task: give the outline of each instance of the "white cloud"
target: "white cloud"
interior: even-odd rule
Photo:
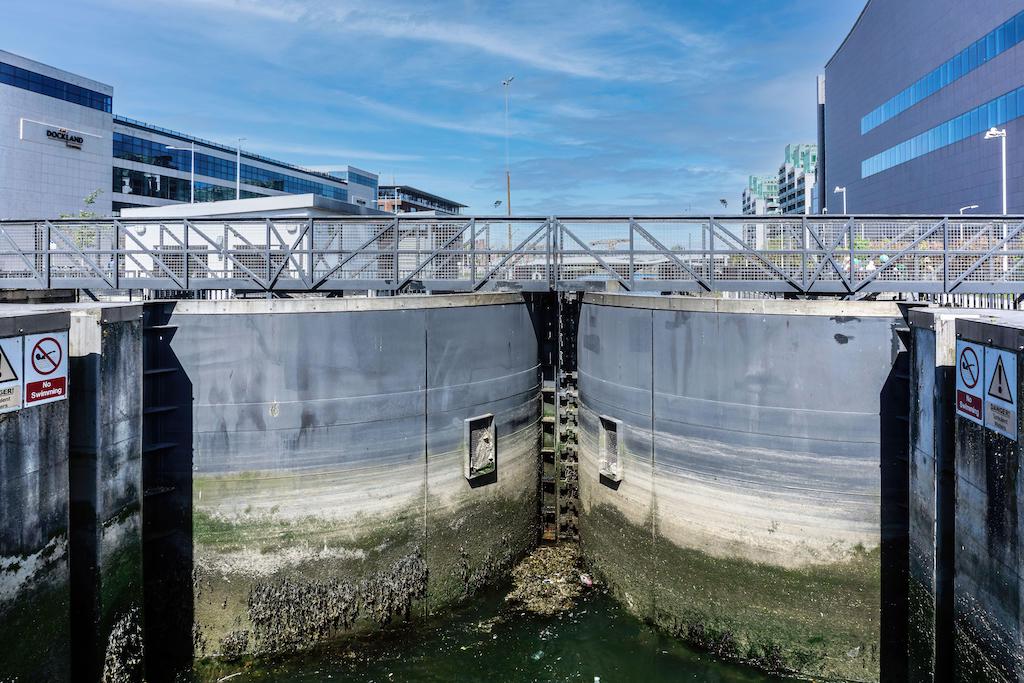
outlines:
[[[529,67],[573,77],[613,81],[669,82],[683,76],[698,78],[708,77],[721,60],[716,40],[700,32],[624,4],[610,2],[587,5],[573,3],[562,8],[539,2],[520,2],[490,10],[473,5],[471,20],[459,17],[459,7],[439,5],[425,10],[420,4],[399,0],[377,5],[340,0],[156,0],[162,4],[190,5],[200,10],[213,10],[213,17],[247,15],[257,19],[301,24],[326,33],[345,33],[438,44],[486,54]],[[685,52],[688,59],[679,59],[680,54],[668,54],[655,58],[644,48],[653,40],[676,53]]]
[[[385,161],[416,161],[424,159],[419,155],[400,153],[392,153],[349,148],[327,147],[316,145],[260,144],[253,146],[253,150],[262,153],[287,154],[301,155],[317,157],[335,157],[339,159],[338,164],[320,164],[306,167],[312,170],[337,170],[342,163],[347,163],[352,160]]]

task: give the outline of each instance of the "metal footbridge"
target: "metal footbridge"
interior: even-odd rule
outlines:
[[[462,292],[512,288],[526,291],[602,289],[612,285],[628,291],[719,292],[759,292],[800,295],[864,296],[883,292],[1024,294],[1024,216],[689,216],[407,217],[398,215],[313,218],[203,219],[90,219],[0,221],[0,288],[118,290],[140,289],[173,291],[226,290],[272,293],[365,291],[392,292],[417,291]]]

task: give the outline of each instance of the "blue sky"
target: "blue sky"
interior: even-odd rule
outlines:
[[[502,79],[512,74],[510,132],[513,209],[517,214],[714,212],[723,196],[736,211],[747,174],[775,172],[787,142],[815,142],[815,78],[856,19],[864,0],[715,0],[700,2],[537,2],[281,0],[84,0],[32,3],[3,0],[5,21],[0,26],[0,47],[114,85],[114,112],[225,143],[244,135],[246,149],[324,171],[352,164],[466,203],[476,213],[493,213],[493,200],[504,199],[505,130]]]

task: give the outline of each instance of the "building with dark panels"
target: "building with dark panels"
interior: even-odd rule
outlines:
[[[378,190],[377,205],[379,209],[390,213],[431,212],[454,215],[460,214],[465,205],[455,201],[429,193],[407,185],[379,185]]]
[[[1017,0],[869,0],[851,31],[825,68],[824,112],[819,113],[824,143],[824,176],[830,187],[821,187],[820,196],[829,213],[841,213],[843,197],[831,191],[834,186],[845,186],[849,213],[957,213],[959,208],[979,204],[978,213],[1001,212],[1001,141],[983,137],[989,128],[1005,129],[1008,153],[1008,213],[1024,213],[1024,46],[1024,6]]]

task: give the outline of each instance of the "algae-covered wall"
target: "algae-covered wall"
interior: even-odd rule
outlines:
[[[955,355],[955,321],[958,316],[974,314],[970,311],[930,308],[911,310],[908,316],[912,334],[911,419],[909,477],[909,531],[907,681],[923,683],[942,680],[952,671],[953,657],[952,593],[953,589],[953,482]]]
[[[1022,559],[1021,512],[1022,485],[1021,466],[1019,393],[1024,383],[1024,373],[1018,371],[1011,392],[1016,392],[1018,410],[1016,415],[1018,439],[1012,439],[976,423],[958,414],[955,419],[955,500],[954,663],[955,679],[959,681],[1018,681],[1024,678],[1024,639],[1021,564]],[[976,320],[961,318],[956,321],[957,339],[1008,351],[1017,357],[1016,366],[1020,368],[1020,349],[1024,348],[1024,313],[987,311]],[[995,368],[985,359],[982,388],[989,383]]]
[[[78,680],[138,680],[142,670],[141,629],[143,587],[141,534],[142,384],[142,305],[73,305],[70,331],[71,381],[76,388],[71,414],[70,460],[73,664]]]
[[[66,681],[70,675],[70,647],[68,541],[68,400],[63,400],[0,415],[0,645],[0,680],[37,681]],[[66,312],[24,313],[0,312],[0,338],[68,329],[69,317]],[[21,373],[20,358],[11,361]],[[68,391],[73,397],[75,389],[72,383]]]
[[[189,415],[192,471],[191,513],[195,658],[199,659],[297,650],[340,635],[439,610],[462,598],[503,571],[536,541],[540,403],[536,338],[527,306],[518,294],[269,302],[184,302],[162,305],[168,310],[159,329],[191,389],[167,394],[191,397],[190,404],[176,407]],[[463,475],[464,419],[486,414],[495,415],[497,471],[492,477],[470,483]]]
[[[581,535],[585,556],[631,609],[685,639],[722,656],[751,660],[764,667],[830,678],[878,680],[881,643],[883,493],[899,496],[881,457],[905,458],[907,440],[891,429],[891,414],[906,415],[906,389],[893,375],[901,347],[895,328],[904,324],[900,310],[893,305],[801,302],[732,302],[686,298],[587,295],[582,309],[579,336]],[[620,483],[599,476],[600,416],[622,421],[619,435],[624,447]]]

